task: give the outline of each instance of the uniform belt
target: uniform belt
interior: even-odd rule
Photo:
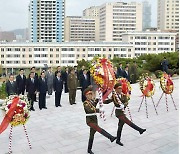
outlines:
[[[122,110],[124,108],[122,107],[114,107],[117,109]]]
[[[90,114],[86,114],[86,116],[91,116],[98,115],[96,113],[92,113]]]

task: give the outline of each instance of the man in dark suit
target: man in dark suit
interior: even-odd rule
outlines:
[[[55,78],[57,75],[57,73],[62,71],[61,68],[61,66],[58,66],[56,71],[55,72]]]
[[[29,101],[31,106],[30,109],[30,110],[35,111],[34,107],[33,106],[35,100],[35,96],[37,92],[38,84],[38,82],[36,78],[34,78],[34,72],[32,72],[31,71],[30,76],[26,81],[26,90],[28,94],[27,95]]]
[[[35,73],[34,74],[34,80],[35,78],[38,82],[38,74],[36,73],[36,69],[37,68],[33,67],[31,68],[31,72]],[[37,102],[36,97],[36,93],[34,97],[35,100],[33,101]],[[29,76],[30,78],[30,75]]]
[[[61,96],[63,88],[63,78],[61,76],[61,72],[58,72],[56,77],[54,79],[53,86],[54,84],[53,88],[54,86],[55,96],[55,106],[58,107],[58,106],[62,107],[60,102],[61,100]]]
[[[67,85],[67,81],[68,75],[69,74],[68,71],[68,66],[67,68],[66,66],[65,71],[62,76],[63,77],[64,85],[64,92],[67,93],[69,92]]]
[[[125,78],[130,82],[130,74],[128,68],[128,66],[126,66],[124,71],[123,76]]]
[[[6,92],[8,95],[8,96],[17,94],[17,85],[15,80],[14,82],[14,75],[11,74],[9,77],[9,79],[6,84]]]
[[[118,78],[123,77],[123,72],[122,63],[120,63],[118,68],[117,69],[117,76]]]
[[[166,58],[165,56],[161,64],[162,66],[162,71],[166,72],[167,74],[168,72],[168,62]]]
[[[24,74],[24,69],[20,69],[19,75],[16,77],[17,89],[18,91],[17,92],[19,96],[21,94],[24,95],[26,83],[26,76]]]
[[[90,82],[90,78],[88,74],[87,75],[87,70],[83,70],[83,72],[80,77],[80,85],[82,88],[81,89],[82,93],[82,97],[81,98],[83,103],[86,99],[86,98],[83,93],[83,92],[91,83]]]
[[[39,109],[42,110],[42,108],[47,109],[46,104],[46,93],[48,89],[47,86],[47,81],[45,77],[45,72],[41,72],[41,75],[39,79],[38,85],[39,99]]]

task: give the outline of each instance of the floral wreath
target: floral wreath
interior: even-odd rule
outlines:
[[[91,74],[95,82],[98,86],[102,90],[104,99],[111,92],[115,84],[116,80],[112,64],[108,59],[104,58],[98,58],[94,59],[91,65],[92,65],[90,69]]]
[[[130,97],[132,88],[129,81],[125,78],[120,78],[116,79],[117,84],[118,83],[121,83],[122,87],[122,95],[125,95],[129,101],[130,99]]]
[[[1,109],[5,112],[5,117],[11,115],[12,119],[10,121],[11,126],[13,126],[24,125],[28,120],[30,116],[29,110],[30,104],[29,106],[29,102],[26,96],[20,95],[21,96],[12,95],[8,97],[2,105]],[[14,113],[9,113],[11,112],[10,110],[13,105],[14,105],[13,103],[14,99],[18,99],[17,105],[16,103],[13,110]]]
[[[171,94],[173,92],[174,88],[173,82],[171,77],[169,77],[171,76],[165,73],[164,72],[161,76],[160,81],[160,85],[164,93],[169,94]]]
[[[139,82],[140,86],[140,89],[143,94],[143,96],[150,97],[152,97],[154,95],[155,91],[155,84],[153,80],[152,80],[150,76],[149,77],[147,72],[146,74],[142,74],[142,76],[140,78],[140,84]]]

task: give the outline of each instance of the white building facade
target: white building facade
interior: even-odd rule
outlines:
[[[133,44],[134,52],[135,57],[145,54],[156,54],[166,52],[175,52],[176,50],[175,45],[175,41],[177,33],[172,33],[156,31],[157,32],[147,31],[145,32],[130,32],[123,34],[122,35],[123,42],[127,42]]]
[[[106,57],[110,59],[114,58],[115,57],[132,58],[134,57],[133,46],[132,44],[125,43],[105,42],[107,43],[83,42],[71,42],[65,43],[67,42],[63,43],[29,43],[19,44],[15,43],[7,44],[9,43],[0,44],[0,63],[3,67],[4,68],[29,68],[33,66],[40,68],[44,67],[44,64],[48,64],[46,65],[54,67],[61,65],[59,66],[72,66],[77,65],[77,61],[82,59],[87,60],[92,60],[94,56]]]
[[[92,17],[99,17],[99,15],[100,7],[98,6],[93,6],[84,10],[83,11],[83,16]]]
[[[179,0],[158,0],[157,3],[158,3],[157,6],[157,10],[158,14],[157,15],[157,19],[158,29],[163,30],[176,30],[178,33],[179,29]]]
[[[94,41],[98,42],[99,40],[99,18],[95,17],[89,17],[73,16],[69,16],[65,18],[65,40],[66,42],[77,41]]]
[[[122,38],[121,34],[126,32],[129,31],[142,31],[142,5],[143,4],[134,2],[130,3],[118,2],[113,2],[111,3],[106,3],[101,6],[100,7],[99,18],[100,16],[100,41],[108,41],[106,42],[112,41],[122,42]]]

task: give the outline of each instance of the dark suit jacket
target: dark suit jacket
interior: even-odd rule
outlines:
[[[119,77],[123,77],[123,69],[122,69],[119,67],[118,66],[117,73],[118,78]]]
[[[34,78],[38,80],[38,75],[39,74],[35,73]],[[29,73],[29,77],[30,79],[30,75]]]
[[[128,75],[124,69],[123,76],[125,78],[130,82],[130,73],[128,71]]]
[[[63,80],[66,84],[67,82],[68,74],[65,70],[65,72],[63,72],[62,76],[63,78]]]
[[[36,90],[37,92],[38,87],[38,83],[37,79],[34,79],[34,84],[31,80],[31,78],[28,78],[26,82],[26,91],[30,94],[34,94],[35,92]]]
[[[63,88],[63,79],[61,76],[59,82],[56,76],[54,79],[53,85],[54,89],[54,91],[58,92],[62,92]]]
[[[8,95],[8,96],[12,95],[17,94],[17,86],[16,81],[13,81],[13,84],[10,83],[10,81],[7,81],[6,86],[6,92]]]
[[[86,80],[84,75],[83,73],[80,77],[80,85],[82,88],[82,90],[86,89],[91,83],[90,84],[90,79],[88,74],[86,74],[87,78]]]
[[[38,83],[38,91],[41,93],[46,93],[48,89],[47,85],[47,81],[45,77],[44,80],[45,78],[45,82],[43,81],[41,77],[40,76]]]
[[[24,91],[25,90],[26,82],[26,77],[27,76],[23,75],[23,80],[19,74],[16,78],[17,88],[19,91]]]

